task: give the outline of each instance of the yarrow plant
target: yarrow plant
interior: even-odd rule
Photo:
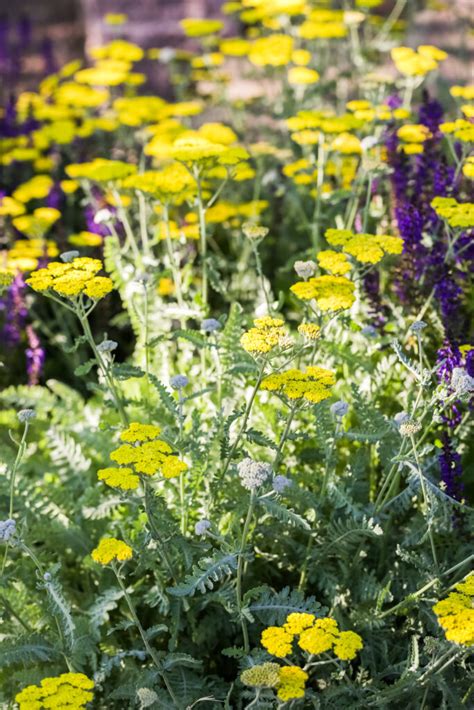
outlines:
[[[222,4],[222,17],[181,17],[183,48],[141,47],[131,42],[126,12],[110,12],[103,18],[111,41],[91,49],[87,59],[51,69],[35,89],[15,94],[0,113],[0,229],[0,404],[0,706],[7,708],[277,708],[467,708],[473,704],[473,476],[470,421],[474,388],[474,351],[470,297],[473,257],[474,87],[462,81],[450,86],[449,57],[442,47],[405,45],[422,3],[357,0],[352,4],[293,0],[239,0]],[[146,71],[155,64],[170,83],[166,97],[152,92]]]

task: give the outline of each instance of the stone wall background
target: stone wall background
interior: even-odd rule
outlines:
[[[179,26],[179,19],[188,16],[195,17],[216,16],[224,0],[0,0],[0,100],[4,103],[9,94],[35,87],[41,77],[74,58],[84,57],[88,47],[96,46],[112,38],[117,30],[106,25],[101,18],[108,12],[125,12],[130,17],[125,30],[126,37],[146,48],[160,46],[183,46],[185,41]],[[417,20],[409,29],[408,43],[415,46],[422,43],[435,44],[449,52],[451,58],[443,65],[442,72],[446,79],[471,83],[474,79],[474,33],[468,29],[474,18],[474,0],[445,0],[446,9],[440,12],[427,9],[417,15]],[[163,77],[158,71],[147,88],[161,89]],[[387,13],[392,9],[395,0],[387,0],[383,7]]]

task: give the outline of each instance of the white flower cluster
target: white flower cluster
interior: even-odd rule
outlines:
[[[238,473],[243,487],[250,491],[254,491],[267,481],[272,472],[271,464],[265,463],[257,462],[248,457],[247,457],[238,464]]]

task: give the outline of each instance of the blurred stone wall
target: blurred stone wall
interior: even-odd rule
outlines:
[[[41,77],[74,58],[82,58],[90,47],[96,46],[116,36],[124,36],[144,47],[183,46],[186,42],[178,22],[184,17],[216,17],[224,0],[0,0],[0,99],[3,103],[9,94],[36,87]],[[442,65],[442,75],[449,81],[472,82],[474,77],[474,35],[472,31],[472,22],[474,14],[474,0],[440,0],[439,5],[446,8],[434,11],[428,9],[418,13],[408,32],[407,43],[413,46],[420,44],[436,44],[450,53],[450,59]],[[147,66],[144,70],[152,76],[145,90],[166,90],[164,74],[155,63],[152,67]],[[124,12],[130,17],[125,28],[114,28],[104,23],[103,16],[109,12]],[[382,10],[389,13],[395,0],[386,0]],[[228,27],[229,31],[238,32],[237,28]]]

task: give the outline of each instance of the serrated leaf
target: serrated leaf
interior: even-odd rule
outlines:
[[[187,576],[185,583],[172,587],[168,588],[169,593],[175,596],[193,596],[198,591],[204,594],[209,590],[213,589],[216,582],[220,581],[226,576],[232,573],[237,567],[237,555],[232,553],[222,556],[216,556],[212,558],[205,558],[199,561],[198,565],[194,565],[192,574]]]
[[[140,378],[144,376],[145,372],[139,367],[125,363],[121,363],[119,364],[114,364],[112,368],[112,374],[114,378],[120,381],[124,381],[133,378]]]
[[[82,376],[87,375],[96,364],[96,360],[95,359],[91,359],[86,362],[82,364],[75,368],[74,373],[77,376]]]
[[[301,528],[310,532],[311,527],[307,520],[301,516],[285,506],[281,503],[271,498],[263,498],[257,498],[257,503],[264,507],[268,513],[282,522],[286,525],[290,525]]]

